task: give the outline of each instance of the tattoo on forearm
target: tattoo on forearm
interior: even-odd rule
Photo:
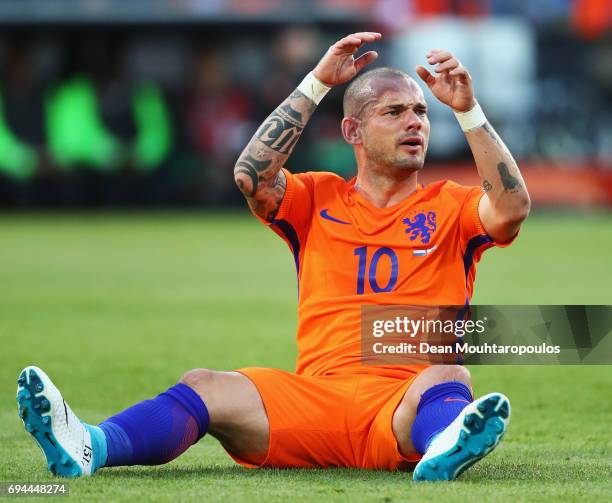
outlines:
[[[285,154],[290,153],[301,134],[305,125],[303,118],[302,113],[292,107],[292,100],[301,99],[306,98],[298,90],[290,95],[287,101],[276,109],[261,126],[255,135],[263,144],[280,153]],[[314,111],[314,103],[312,103],[312,111]]]
[[[483,126],[484,131],[497,143],[499,144],[499,139],[495,131],[492,127],[487,121]]]
[[[266,119],[254,135],[237,162],[234,171],[236,182],[240,190],[247,198],[249,204],[257,214],[269,220],[274,218],[282,201],[286,188],[286,179],[284,173],[280,170],[287,158],[291,153],[303,130],[316,108],[316,104],[297,89]]]
[[[509,192],[515,192],[519,190],[521,186],[519,179],[512,175],[509,170],[507,166],[504,162],[500,162],[497,166],[498,171],[500,175],[504,191]]]
[[[493,187],[491,183],[488,180],[484,179],[482,183],[483,188],[485,192],[488,192],[493,189]]]

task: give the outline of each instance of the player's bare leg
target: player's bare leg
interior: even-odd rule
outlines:
[[[249,379],[236,372],[216,372],[204,369],[192,370],[185,374],[180,382],[154,398],[140,402],[95,426],[83,423],[72,411],[58,389],[42,370],[34,366],[25,368],[19,376],[17,397],[19,412],[27,431],[33,436],[45,455],[48,469],[54,474],[67,477],[90,475],[100,468],[106,466],[150,465],[166,463],[179,456],[209,431],[232,453],[254,464],[262,463],[267,453],[269,433],[267,416],[258,391]]]
[[[261,464],[264,460],[267,453],[269,441],[269,425],[267,415],[260,395],[257,389],[250,379],[237,372],[221,372],[204,369],[194,369],[185,374],[180,381],[189,386],[197,392],[208,407],[210,418],[209,433],[220,441],[229,452],[254,464]]]
[[[495,448],[505,433],[510,417],[510,402],[502,393],[491,393],[472,401],[472,390],[469,372],[462,366],[435,366],[427,369],[417,376],[400,403],[394,415],[392,426],[400,450],[406,457],[418,453],[424,455],[414,471],[414,480],[452,480]]]

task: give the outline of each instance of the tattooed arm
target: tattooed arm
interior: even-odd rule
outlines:
[[[285,175],[281,169],[292,151],[303,130],[316,108],[315,102],[300,91],[296,89],[263,123],[242,152],[234,168],[234,176],[236,183],[255,213],[269,222],[275,218],[285,193],[286,187]],[[312,72],[319,81],[330,87],[349,81],[365,66],[376,59],[377,54],[371,50],[356,58],[352,57],[363,44],[381,39],[380,33],[363,32],[349,35],[331,46]]]
[[[518,167],[510,152],[489,123],[466,132],[466,137],[472,151],[485,193],[480,201],[479,214],[483,226],[489,235],[499,242],[505,242],[514,236],[530,212],[530,198]],[[434,76],[423,66],[417,66],[417,73],[431,90],[435,97],[457,112],[466,112],[476,105],[470,74],[453,55],[446,51],[432,50],[426,56],[429,64],[436,65],[434,71],[438,76]]]
[[[490,124],[486,122],[483,126],[466,132],[466,137],[472,151],[485,193],[480,202],[479,213],[483,226],[489,235],[499,242],[507,241],[514,236],[529,213],[530,207],[530,199],[524,182],[518,167],[510,152]]]
[[[297,89],[265,120],[242,153],[237,162],[234,169],[234,177],[239,188],[246,198],[249,205],[255,213],[268,221],[272,221],[275,217],[284,195],[286,187],[285,174],[280,170],[293,149],[305,126],[316,108],[316,104]]]

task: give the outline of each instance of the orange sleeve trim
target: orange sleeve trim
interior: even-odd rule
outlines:
[[[503,242],[499,242],[492,238],[483,227],[479,214],[479,205],[481,200],[484,195],[484,192],[482,192],[479,197],[475,198],[472,204],[472,208],[470,209],[472,221],[477,234],[484,234],[490,237],[492,241],[491,246],[496,246],[502,248],[506,247],[513,243],[520,231],[520,229],[509,239]]]
[[[474,229],[476,230],[476,234],[487,234],[482,224],[479,214],[479,205],[481,200],[484,195],[483,191],[479,196],[475,198],[472,204],[472,208],[470,210],[472,221],[474,225]]]

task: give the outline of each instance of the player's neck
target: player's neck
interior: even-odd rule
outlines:
[[[362,196],[375,206],[379,208],[384,208],[396,205],[404,200],[412,194],[417,188],[417,171],[406,173],[399,172],[394,173],[378,172],[372,170],[364,169],[358,171],[354,189]]]

